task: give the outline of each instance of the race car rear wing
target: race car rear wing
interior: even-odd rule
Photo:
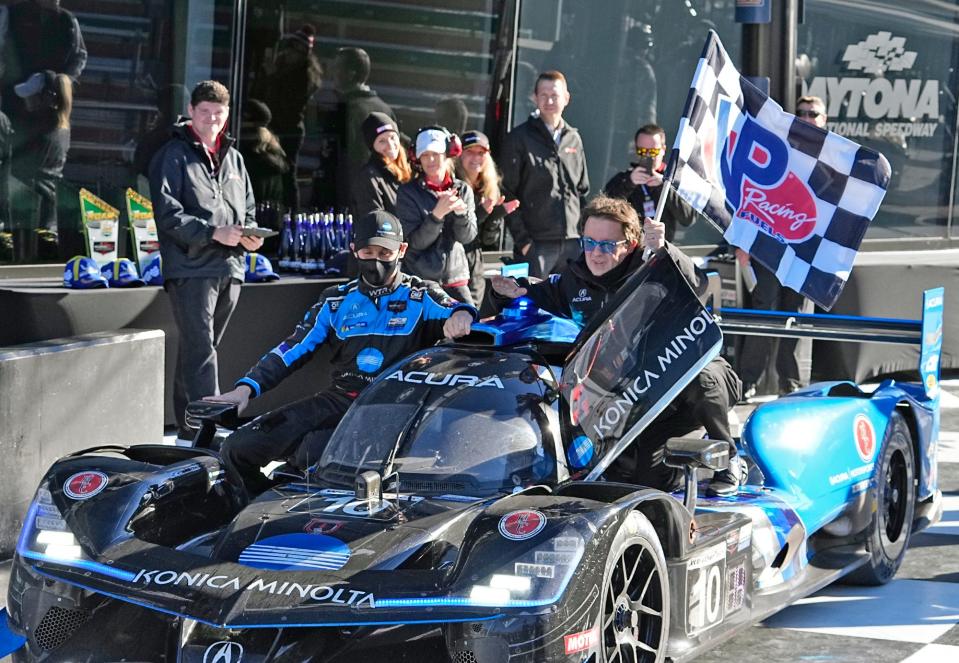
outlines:
[[[931,398],[937,397],[942,341],[944,288],[939,287],[923,292],[922,319],[916,320],[825,314],[810,314],[737,308],[725,308],[712,311],[724,334],[770,336],[856,342],[919,345],[919,370],[927,395]]]

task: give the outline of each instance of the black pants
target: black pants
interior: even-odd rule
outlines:
[[[294,456],[293,463],[302,470],[318,462],[333,430],[345,413],[353,399],[337,391],[325,391],[262,415],[239,429],[225,440],[220,451],[230,480],[241,482],[251,496],[258,494],[269,488],[271,484],[259,469],[274,460],[283,460]]]
[[[728,412],[741,397],[742,382],[725,359],[717,356],[700,373],[674,400],[670,405],[610,467],[607,474],[610,479],[643,485],[670,492],[683,486],[683,470],[665,465],[664,460],[666,443],[672,437],[683,437],[704,429],[710,439],[725,440],[729,443],[731,457],[737,454],[728,423]]]
[[[24,186],[37,197],[36,207],[39,215],[37,227],[56,232],[58,228],[57,201],[57,186],[62,174],[70,144],[70,129],[58,129],[40,133],[31,133],[27,127],[15,127],[15,131],[23,133],[22,137],[14,136],[12,159],[12,175],[21,181]],[[15,204],[20,218],[26,218],[23,207],[32,208],[31,202]]]
[[[241,286],[237,280],[228,277],[218,278],[186,278],[166,279],[164,287],[168,294],[179,334],[177,361],[174,379],[173,404],[178,430],[183,431],[187,428],[185,422],[185,409],[188,402],[219,393],[217,358],[216,350],[238,300]]]
[[[469,288],[475,306],[479,310],[482,305],[484,299],[486,284],[484,274],[484,262],[482,249],[477,248],[465,251],[470,273]]]
[[[524,259],[529,263],[529,275],[533,277],[544,278],[550,274],[558,272],[565,268],[567,261],[574,259],[579,255],[581,248],[578,239],[566,239],[564,240],[534,240]]]
[[[300,201],[299,186],[297,180],[297,169],[298,155],[304,142],[305,130],[300,126],[289,129],[284,129],[277,134],[278,140],[285,153],[290,167],[282,176],[283,204],[290,208],[291,215],[299,211]]]
[[[746,336],[743,344],[738,369],[744,383],[756,385],[762,377],[774,344],[778,339],[778,347],[775,364],[780,392],[789,393],[801,387],[799,338],[776,338],[761,336]],[[802,295],[789,288],[782,286],[772,272],[757,263],[753,263],[758,283],[751,294],[753,309],[792,312],[809,312],[811,308]]]

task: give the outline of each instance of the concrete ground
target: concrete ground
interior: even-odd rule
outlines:
[[[943,493],[945,512],[941,522],[913,538],[903,564],[894,580],[883,587],[871,588],[834,585],[798,602],[697,659],[697,663],[718,663],[733,660],[743,663],[767,663],[771,661],[809,661],[889,663],[939,663],[959,661],[959,379],[943,382],[941,441],[939,456],[940,487]],[[0,562],[0,605],[5,604],[9,561]],[[732,420],[744,421],[755,405],[736,406]],[[0,659],[0,663],[8,663],[9,658]]]

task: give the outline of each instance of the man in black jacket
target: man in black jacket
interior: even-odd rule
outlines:
[[[665,168],[666,140],[665,129],[652,123],[639,128],[634,137],[634,142],[637,161],[631,164],[629,169],[616,174],[604,187],[604,193],[611,197],[625,199],[633,206],[640,218],[646,217],[653,218],[664,187],[663,172]],[[679,196],[672,193],[667,200],[662,217],[666,231],[666,241],[674,242],[677,222],[684,226],[689,226],[696,220],[696,212]]]
[[[508,226],[518,253],[530,264],[530,276],[540,277],[562,268],[579,252],[577,227],[581,209],[589,192],[589,180],[582,140],[577,130],[564,121],[562,114],[571,99],[565,77],[559,71],[547,71],[538,76],[534,89],[537,111],[526,122],[511,130],[505,142],[502,159],[503,185],[506,192],[520,201],[521,205],[508,219]]]
[[[336,198],[338,208],[348,208],[352,200],[351,189],[359,173],[369,156],[370,150],[362,132],[362,123],[373,112],[383,113],[395,121],[395,114],[391,108],[367,83],[371,70],[371,59],[363,48],[347,47],[338,50],[332,66],[332,72],[337,98],[337,135]]]
[[[332,387],[263,415],[230,436],[223,445],[222,456],[232,479],[241,481],[252,496],[272,485],[259,470],[269,462],[295,454],[297,463],[303,470],[317,460],[336,425],[359,393],[385,368],[410,353],[431,345],[444,337],[453,338],[469,333],[476,309],[451,299],[434,283],[401,273],[400,264],[407,247],[400,222],[392,215],[379,209],[357,220],[351,245],[359,267],[360,279],[326,289],[290,337],[265,354],[237,383],[235,389],[211,400],[236,403],[241,412],[251,397],[259,397],[306,363],[324,345],[331,349]]]
[[[539,282],[493,277],[492,286],[498,295],[510,298],[527,296],[540,308],[584,325],[601,310],[608,300],[644,262],[644,248],[655,251],[664,247],[694,289],[702,295],[707,279],[683,252],[665,240],[665,224],[646,219],[643,228],[634,209],[625,201],[600,195],[584,209],[581,231],[582,254],[561,272]],[[690,383],[660,416],[655,419],[639,438],[608,470],[609,477],[671,491],[682,485],[682,472],[663,463],[666,441],[671,437],[683,437],[703,427],[711,438],[726,440],[730,447],[730,468],[715,475],[709,487],[710,494],[733,494],[744,479],[741,460],[737,457],[728,422],[728,410],[740,399],[741,382],[726,360],[718,356]]]
[[[194,436],[184,421],[187,402],[218,392],[216,349],[236,304],[244,275],[243,250],[255,251],[262,246],[263,239],[244,235],[244,226],[255,226],[255,203],[252,185],[240,153],[233,146],[233,139],[224,132],[229,113],[229,93],[226,87],[216,81],[203,81],[194,88],[188,108],[190,119],[174,125],[171,139],[151,160],[149,180],[163,262],[164,286],[169,296],[179,334],[173,401],[180,440],[188,441]]]

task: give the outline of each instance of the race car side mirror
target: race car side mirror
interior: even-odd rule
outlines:
[[[189,402],[186,409],[186,422],[188,426],[197,430],[193,446],[199,448],[210,448],[215,436],[217,426],[230,429],[236,429],[239,425],[237,407],[235,403],[208,401],[201,400]]]
[[[697,469],[708,469],[716,472],[727,468],[729,464],[729,445],[727,441],[699,438],[670,438],[667,442],[665,452],[665,463],[670,466],[684,468],[685,490],[684,505],[691,514],[694,512],[697,499],[697,488],[696,473]]]
[[[355,478],[355,497],[357,501],[364,500],[373,503],[379,504],[382,500],[382,478],[378,472],[370,470],[362,473]]]

